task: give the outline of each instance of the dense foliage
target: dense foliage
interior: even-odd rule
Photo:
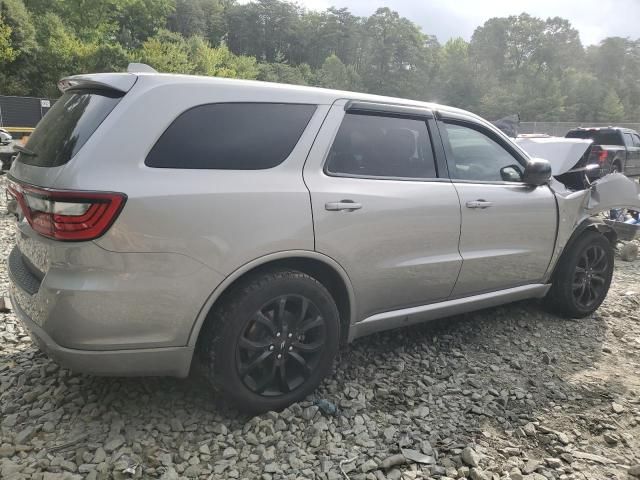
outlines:
[[[640,39],[607,38],[598,45],[584,48],[576,31],[567,20],[556,17],[544,20],[525,14],[503,18],[492,18],[476,29],[469,43],[459,37],[441,45],[434,37],[424,34],[416,24],[385,7],[368,17],[356,17],[347,9],[330,8],[323,12],[307,11],[295,4],[277,0],[257,0],[243,5],[233,0],[0,0],[0,94],[57,96],[56,83],[59,78],[74,73],[124,70],[129,61],[142,61],[163,72],[176,72],[314,85],[441,102],[466,108],[492,119],[518,111],[524,120],[633,121],[640,120]]]

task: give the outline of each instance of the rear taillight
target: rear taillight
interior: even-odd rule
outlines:
[[[115,220],[123,207],[126,200],[126,195],[119,193],[58,190],[41,188],[10,181],[8,187],[8,192],[15,197],[23,214],[32,228],[41,235],[53,239],[67,241],[84,241],[96,239],[105,233]]]
[[[606,161],[608,157],[608,151],[604,150],[601,150],[598,155],[598,160],[600,164],[604,164]]]
[[[599,146],[598,147],[597,145],[592,147],[590,154],[590,160],[595,161],[597,161],[600,165],[604,165],[607,161],[608,157],[608,151],[604,150]]]

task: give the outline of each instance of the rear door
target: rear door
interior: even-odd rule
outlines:
[[[544,277],[554,248],[557,224],[557,210],[554,196],[548,185],[536,187],[522,183],[522,176],[526,158],[495,131],[473,120],[455,116],[443,118],[439,125],[445,147],[449,173],[460,198],[462,215],[460,250],[463,260],[462,268],[453,293],[453,297],[461,297],[540,282]]]
[[[421,109],[369,104],[349,103],[340,100],[332,108],[313,146],[304,169],[304,178],[311,194],[315,234],[316,250],[335,259],[346,269],[355,290],[359,321],[375,313],[434,302],[448,298],[453,288],[461,266],[458,244],[460,231],[460,205],[455,189],[442,171],[443,165],[436,165],[432,135],[435,125],[432,112]]]

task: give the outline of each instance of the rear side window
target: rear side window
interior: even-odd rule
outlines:
[[[82,147],[102,122],[116,106],[122,97],[122,93],[104,90],[74,90],[64,93],[42,119],[26,144],[27,153],[23,152],[18,155],[17,161],[30,165],[42,167],[56,167],[66,164]]]
[[[631,134],[629,133],[624,133],[625,145],[628,147],[633,147],[634,145],[633,138]]]
[[[341,175],[371,177],[423,178],[436,178],[437,174],[431,142],[426,122],[422,120],[395,117],[348,113],[345,116],[329,153],[326,168],[327,173],[337,176]]]
[[[146,166],[159,168],[245,170],[255,170],[272,168],[283,162],[290,154],[297,143],[316,109],[316,105],[261,103],[220,103],[201,105],[190,109],[178,116],[162,135],[149,153],[145,161]]]
[[[610,130],[578,130],[576,131],[571,131],[565,136],[569,138],[592,139],[594,144],[599,145],[623,145],[622,137],[619,132]]]

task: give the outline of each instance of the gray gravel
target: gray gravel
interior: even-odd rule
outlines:
[[[640,261],[626,263],[618,260],[613,287],[605,304],[594,317],[578,321],[561,319],[547,313],[539,302],[526,302],[363,338],[341,353],[335,372],[312,397],[283,411],[250,418],[238,414],[221,403],[197,376],[185,380],[148,378],[105,378],[77,375],[57,366],[36,349],[12,313],[0,313],[0,479],[200,478],[295,479],[507,479],[619,479],[640,477]],[[12,219],[4,213],[4,177],[0,177],[0,256],[6,257],[13,241]],[[4,262],[0,267],[0,297],[7,292],[8,280]]]

